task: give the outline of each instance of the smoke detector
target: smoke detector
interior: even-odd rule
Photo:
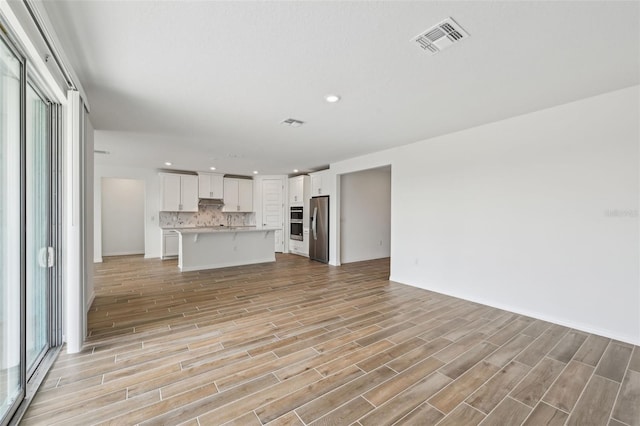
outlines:
[[[432,55],[437,53],[451,46],[456,43],[469,37],[469,34],[456,23],[453,19],[449,17],[436,25],[428,29],[412,39],[423,51]]]
[[[291,118],[289,118],[284,120],[279,124],[287,125],[293,127],[299,127],[305,123],[302,121]]]

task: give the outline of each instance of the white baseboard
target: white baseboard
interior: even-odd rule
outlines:
[[[103,258],[101,257],[97,257],[99,258],[94,258],[94,263],[101,263],[103,262]]]
[[[479,298],[471,298],[451,292],[436,291],[426,286],[405,283],[391,276],[389,280],[399,283],[445,295],[499,309],[552,323],[588,333],[610,338],[635,345],[640,345],[640,336],[632,336],[617,333],[607,329],[602,329],[585,324],[574,322],[564,319],[553,317],[536,311],[532,311],[518,307],[510,306]]]
[[[136,255],[143,255],[144,253],[144,251],[126,251],[122,252],[117,252],[107,253],[103,253],[103,257],[114,256]]]
[[[89,311],[94,300],[96,295],[95,292],[96,291],[93,291],[85,308],[86,312],[88,312]]]

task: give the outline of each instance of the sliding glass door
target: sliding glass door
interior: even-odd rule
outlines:
[[[26,263],[26,366],[28,373],[32,372],[48,347],[48,330],[49,268],[52,264],[52,251],[49,247],[49,196],[50,192],[48,103],[43,100],[31,85],[27,85],[26,97]]]
[[[0,37],[0,423],[14,411],[25,394],[25,369],[23,353],[24,329],[23,323],[24,279],[22,256],[23,241],[21,237],[23,226],[21,179],[22,149],[21,136],[22,110],[21,93],[24,82],[24,65],[4,41]]]
[[[37,387],[37,381],[42,378],[55,353],[51,348],[61,344],[61,306],[60,271],[57,267],[55,248],[59,247],[60,226],[59,217],[60,210],[59,195],[60,134],[58,109],[41,94],[35,84],[30,83],[29,65],[0,31],[0,424],[4,424],[14,415],[24,410],[23,402],[29,400]]]

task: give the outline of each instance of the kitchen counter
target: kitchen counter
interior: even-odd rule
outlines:
[[[272,231],[276,229],[268,228],[258,228],[254,226],[229,226],[231,227],[223,226],[224,227],[219,226],[215,227],[205,227],[183,228],[176,228],[172,230],[185,234],[214,233],[245,232],[255,232]]]
[[[237,225],[231,226],[223,225],[201,226],[189,225],[184,226],[161,226],[160,228],[164,230],[179,230],[198,229],[221,228],[225,229],[234,228],[256,228],[256,225]]]
[[[239,227],[219,227],[177,228],[173,229],[179,236],[179,243],[178,266],[182,272],[270,262],[275,262],[275,228]]]

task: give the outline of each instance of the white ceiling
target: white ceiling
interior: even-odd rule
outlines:
[[[636,1],[498,2],[344,2],[84,1],[49,1],[43,3],[66,53],[87,92],[91,108],[91,121],[98,132],[96,149],[108,150],[112,154],[96,156],[97,163],[160,168],[166,160],[183,170],[206,170],[214,164],[220,172],[246,174],[258,169],[261,174],[288,174],[295,168],[306,170],[363,154],[405,144],[634,85],[640,83],[640,3]],[[427,55],[411,42],[411,38],[447,17],[453,17],[472,37],[434,56]],[[278,123],[289,117],[307,122],[303,127],[291,128]],[[325,94],[338,93],[343,100],[335,105],[324,102]]]

